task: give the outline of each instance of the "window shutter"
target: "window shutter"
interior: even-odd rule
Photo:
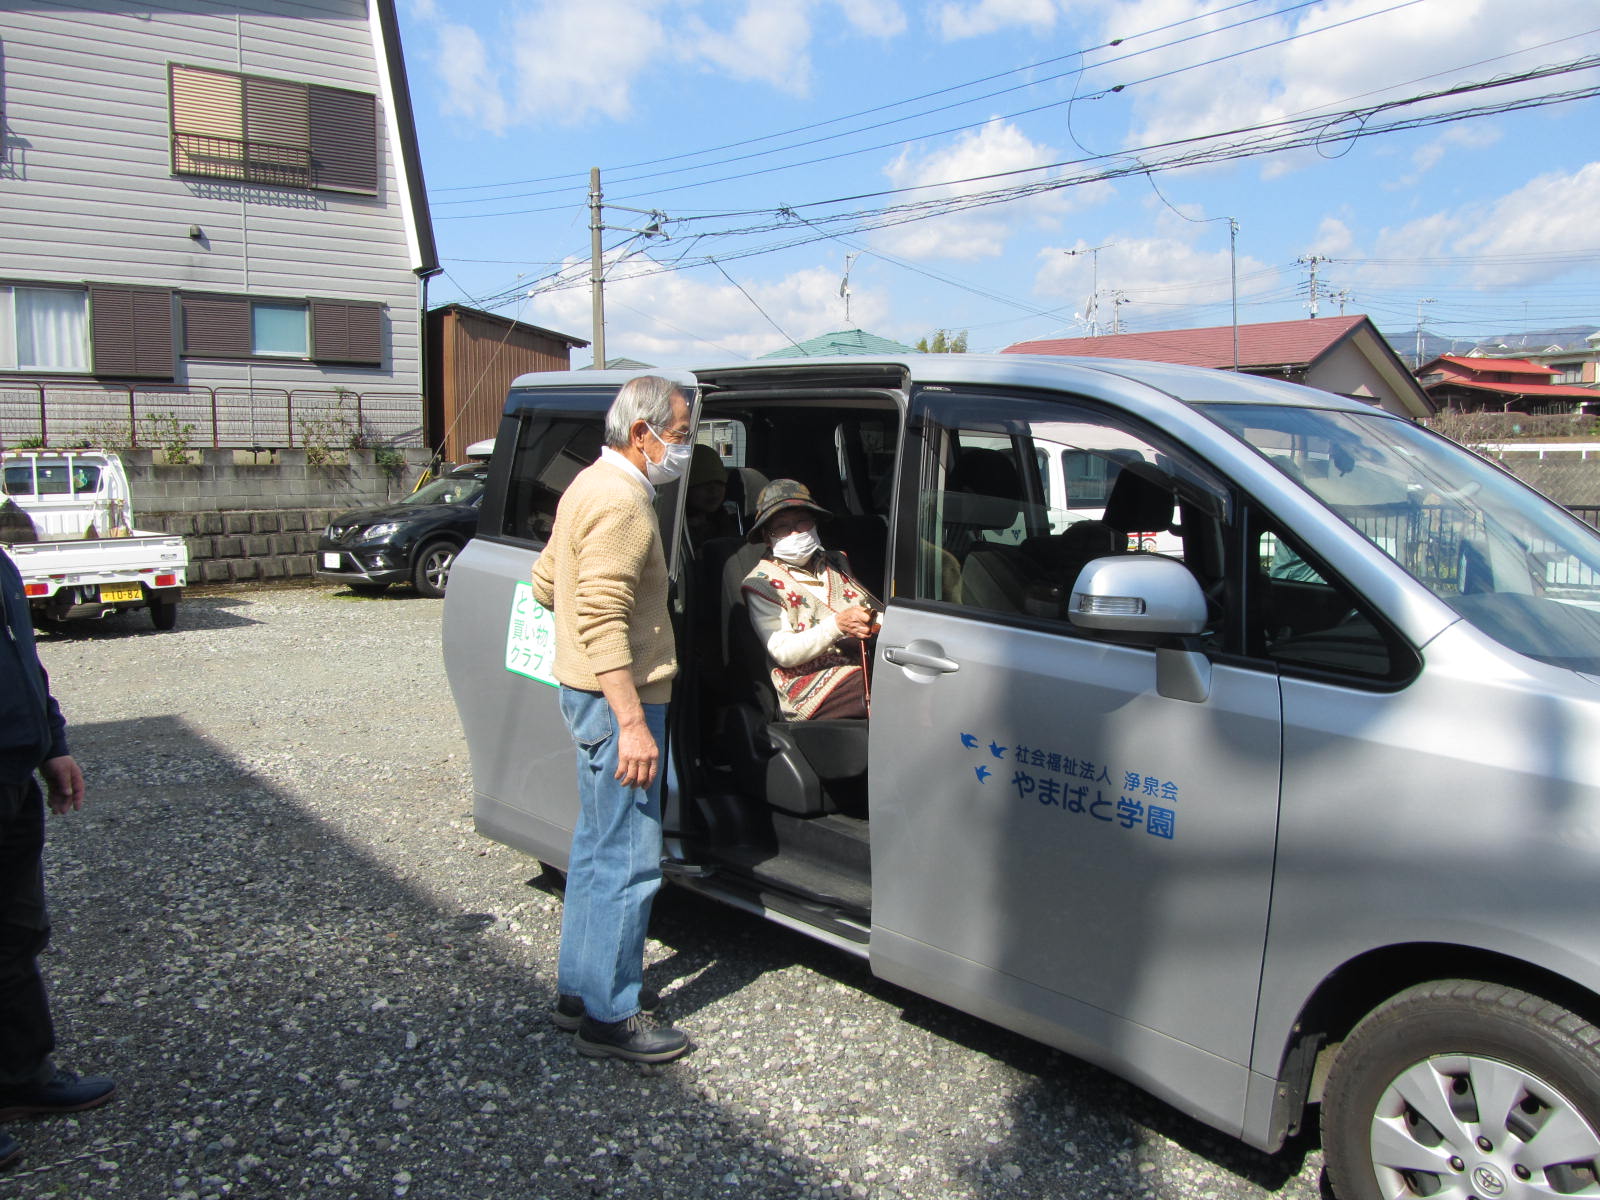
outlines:
[[[93,370],[96,375],[166,379],[174,378],[174,365],[172,330],[172,293],[166,290],[91,284],[89,291]]]
[[[344,191],[375,195],[378,189],[378,166],[376,101],[372,95],[312,85],[308,89],[312,170],[312,186],[320,189]]]
[[[312,327],[312,357],[314,361],[382,366],[381,306],[377,305],[313,299],[310,303]]]
[[[250,304],[247,298],[215,295],[182,295],[181,300],[183,315],[183,352],[188,357],[242,358],[251,356]]]
[[[300,83],[248,76],[244,80],[244,124],[248,160],[248,177],[251,181],[288,186],[308,187],[312,185],[307,87]]]
[[[194,174],[235,179],[246,179],[241,77],[236,75],[172,64],[170,70],[172,140],[172,171],[181,174]]]

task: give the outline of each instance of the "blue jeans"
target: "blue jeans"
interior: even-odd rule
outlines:
[[[576,746],[580,808],[569,857],[557,982],[560,994],[581,996],[589,1017],[607,1023],[625,1020],[638,1012],[645,936],[652,901],[661,883],[661,780],[665,774],[666,704],[643,704],[646,722],[663,756],[655,781],[648,790],[622,786],[617,780],[617,728],[614,715],[603,694],[560,687],[560,708]]]

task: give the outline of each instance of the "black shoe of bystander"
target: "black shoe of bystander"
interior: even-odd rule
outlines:
[[[589,1057],[613,1057],[641,1063],[662,1063],[678,1058],[691,1049],[688,1035],[673,1027],[658,1028],[642,1013],[623,1021],[612,1023],[598,1022],[587,1016],[582,1018],[575,1044],[578,1052]]]
[[[580,996],[563,994],[559,996],[555,1008],[551,1010],[551,1020],[560,1029],[567,1032],[575,1032],[579,1027],[585,1015],[585,1004]],[[653,1014],[659,1007],[661,998],[660,993],[653,989],[644,987],[640,989],[639,1000],[641,1011]]]
[[[0,1168],[4,1168],[15,1162],[22,1155],[22,1145],[16,1138],[0,1130]]]
[[[0,1089],[0,1122],[23,1117],[79,1112],[99,1106],[112,1098],[116,1088],[115,1081],[107,1077],[93,1076],[81,1077],[71,1072],[58,1070],[48,1082]]]

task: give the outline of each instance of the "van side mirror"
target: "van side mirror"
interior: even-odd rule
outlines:
[[[1071,624],[1082,629],[1126,634],[1151,643],[1171,638],[1197,635],[1205,629],[1207,610],[1205,599],[1197,580],[1182,562],[1162,556],[1141,554],[1103,557],[1089,561],[1080,572],[1067,607]]]
[[[1210,696],[1211,662],[1190,640],[1205,629],[1207,610],[1204,594],[1189,569],[1179,561],[1161,556],[1144,554],[1106,557],[1093,560],[1081,570],[1068,606],[1069,618],[1076,627],[1115,635],[1113,640],[1153,646],[1156,650],[1156,690],[1162,697],[1201,704]]]

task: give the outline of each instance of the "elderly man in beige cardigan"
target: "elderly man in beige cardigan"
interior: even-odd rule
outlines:
[[[666,558],[653,505],[656,487],[679,477],[690,459],[692,427],[689,406],[677,385],[659,376],[642,376],[623,385],[606,416],[606,443],[598,460],[580,472],[562,496],[549,542],[532,569],[533,594],[554,616],[561,709],[576,746],[580,811],[569,860],[554,1018],[559,1027],[576,1031],[579,1053],[661,1063],[686,1053],[690,1042],[682,1030],[656,1026],[641,1013],[655,1007],[656,996],[642,987],[643,949],[650,908],[660,884],[662,750],[667,708],[677,664],[669,614]]]

